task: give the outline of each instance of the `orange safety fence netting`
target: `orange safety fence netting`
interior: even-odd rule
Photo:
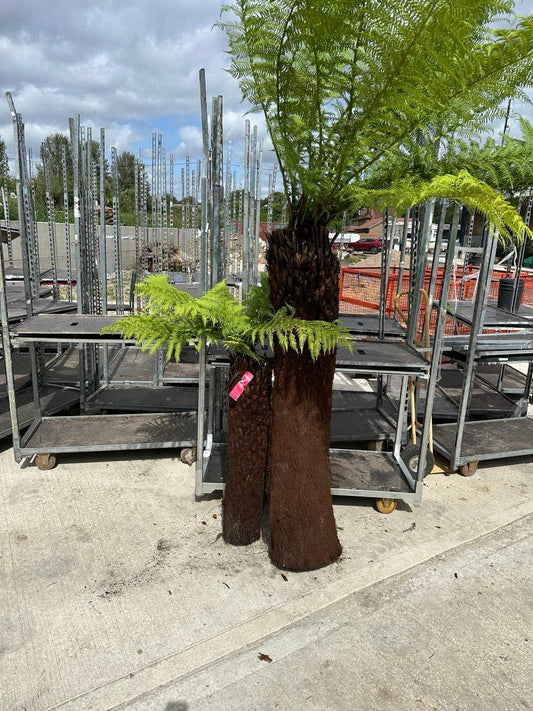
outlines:
[[[370,314],[379,312],[380,305],[381,267],[355,267],[341,267],[339,298],[339,313],[349,313]],[[453,309],[454,300],[472,300],[475,295],[479,270],[477,266],[470,265],[464,269],[463,265],[453,269],[447,300]],[[395,313],[394,301],[397,294],[409,289],[409,268],[403,271],[401,284],[399,284],[399,270],[396,265],[390,269],[385,298],[385,316],[394,317]],[[533,306],[533,272],[521,273],[520,279],[524,284],[522,305]],[[496,301],[498,297],[499,280],[507,276],[506,272],[493,270],[489,291],[489,301]],[[445,325],[445,333],[469,333],[469,328],[450,316]],[[433,299],[441,299],[444,268],[438,267]],[[397,301],[404,312],[408,314],[408,296],[404,295]],[[430,268],[427,267],[424,280],[424,288],[428,290],[430,278]],[[431,332],[433,333],[437,315],[434,310],[431,319]],[[420,316],[419,333],[423,324],[423,312]]]

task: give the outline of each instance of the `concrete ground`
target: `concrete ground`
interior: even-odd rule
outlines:
[[[167,453],[62,456],[52,472],[15,464],[10,447],[0,453],[0,710],[5,711],[102,711],[106,710],[151,711],[290,709],[448,709],[456,711],[531,708],[531,533],[533,458],[483,464],[473,478],[442,474],[426,477],[421,508],[400,507],[390,516],[379,515],[366,500],[335,499],[335,514],[344,551],[340,562],[316,572],[283,574],[269,563],[264,541],[240,549],[222,543],[220,499],[194,501],[194,471]]]

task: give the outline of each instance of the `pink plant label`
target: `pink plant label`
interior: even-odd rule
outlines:
[[[254,375],[248,371],[245,371],[242,376],[238,383],[233,387],[229,394],[229,395],[233,400],[237,401],[242,394],[245,388],[251,381],[254,377]]]

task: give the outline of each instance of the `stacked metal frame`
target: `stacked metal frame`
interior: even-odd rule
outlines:
[[[22,118],[15,110],[12,98],[8,96],[12,114],[17,154],[17,189],[20,219],[27,311],[25,320],[13,329],[9,327],[3,256],[0,265],[0,301],[7,389],[11,415],[14,452],[17,461],[37,454],[37,465],[46,469],[54,464],[57,452],[73,452],[192,447],[195,443],[197,419],[195,407],[197,392],[194,387],[194,398],[187,392],[182,403],[175,409],[172,402],[162,411],[110,415],[66,417],[48,417],[44,412],[40,389],[42,382],[38,352],[44,344],[73,344],[79,354],[79,375],[77,383],[81,390],[79,401],[82,413],[87,409],[87,397],[97,390],[102,376],[101,355],[106,360],[108,344],[119,345],[118,352],[124,352],[125,343],[116,335],[102,336],[102,327],[117,320],[125,310],[121,244],[121,233],[116,150],[112,151],[113,224],[113,275],[116,289],[112,307],[108,303],[108,261],[106,251],[105,211],[103,207],[103,188],[105,135],[102,130],[99,144],[92,140],[92,131],[81,126],[79,117],[70,120],[71,147],[73,174],[74,242],[76,250],[76,277],[77,315],[35,315],[32,308],[38,276],[34,251],[33,205]],[[21,347],[29,349],[34,418],[22,437],[13,370],[13,351]],[[162,207],[158,220],[165,240],[165,211]],[[50,224],[53,211],[49,186],[46,182]],[[55,239],[55,226],[49,232],[51,240]],[[106,315],[111,307],[115,315]],[[164,173],[160,183],[165,188]],[[72,350],[64,356],[72,358]],[[104,371],[104,379],[110,376]]]

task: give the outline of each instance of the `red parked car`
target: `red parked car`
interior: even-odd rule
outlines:
[[[356,252],[365,252],[376,253],[382,250],[382,241],[380,238],[364,237],[349,246]]]

